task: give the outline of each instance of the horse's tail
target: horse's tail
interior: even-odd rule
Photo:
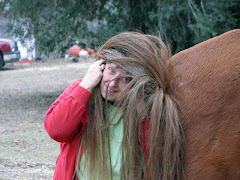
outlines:
[[[183,142],[184,138],[180,115],[180,111],[179,106],[176,99],[171,93],[170,89],[170,85],[172,81],[174,70],[171,64],[171,57],[169,48],[160,39],[158,42],[162,50],[158,53],[162,55],[161,61],[157,61],[152,67],[152,76],[158,86],[156,89],[151,111],[150,123],[149,142],[149,156],[147,165],[147,169],[148,175],[147,179],[168,179],[166,180],[184,179],[183,156]],[[155,173],[156,171],[161,173]]]
[[[183,156],[183,132],[177,104],[171,95],[165,94],[160,88],[158,94],[156,94],[152,110],[150,125],[149,144],[148,143],[149,150],[149,154],[147,166],[147,179],[160,179],[167,180],[184,179]],[[157,171],[162,173],[154,173]],[[160,174],[161,176],[155,177]]]
[[[124,69],[131,73],[133,77],[118,99],[120,106],[124,112],[124,119],[125,127],[123,140],[125,152],[123,153],[126,163],[123,169],[127,179],[139,179],[137,177],[141,176],[142,168],[144,168],[144,179],[166,179],[168,180],[183,179],[183,150],[182,146],[183,142],[183,133],[181,123],[179,116],[177,104],[170,92],[170,85],[173,75],[173,68],[170,63],[171,55],[170,48],[158,37],[136,33],[131,33],[127,32],[115,36],[104,45],[105,53],[100,54],[102,59],[108,59],[105,54],[109,54],[111,61],[119,65]],[[139,131],[135,131],[143,124],[138,121],[144,119],[150,119],[150,123],[146,133],[147,137],[142,138],[142,141],[148,140],[142,143],[144,147],[147,143],[147,148],[143,148],[148,152],[143,154],[148,156],[142,166],[141,151],[138,151],[139,147]],[[113,50],[118,50],[117,57],[114,61]],[[123,57],[119,58],[119,52]]]

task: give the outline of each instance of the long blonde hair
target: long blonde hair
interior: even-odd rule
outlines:
[[[169,93],[169,89],[173,71],[170,61],[171,54],[169,49],[159,37],[133,32],[126,32],[117,35],[109,39],[99,50],[97,54],[97,60],[104,59],[108,62],[116,64],[127,71],[127,75],[132,79],[128,84],[115,103],[115,107],[120,107],[123,112],[124,126],[124,132],[122,144],[122,152],[121,179],[133,180],[138,179],[149,179],[153,180],[158,179],[171,180],[184,178],[183,167],[183,151],[182,147],[183,141],[183,134],[176,101]],[[109,125],[106,101],[102,98],[99,85],[93,91],[88,104],[88,114],[89,118],[86,131],[82,134],[80,148],[84,147],[85,156],[89,165],[90,180],[96,178],[102,180],[111,179],[111,164],[108,127]],[[148,123],[148,127],[146,139],[147,145],[147,151],[143,152],[142,129],[142,122],[144,118]],[[80,155],[77,160],[80,161]]]

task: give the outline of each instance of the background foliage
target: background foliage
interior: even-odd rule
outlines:
[[[24,42],[26,38],[34,37],[36,46],[39,52],[47,54],[54,51],[64,53],[68,47],[77,41],[83,47],[89,47],[97,49],[106,39],[120,32],[127,31],[138,31],[151,34],[165,34],[172,47],[173,54],[212,37],[223,33],[229,30],[240,27],[240,2],[237,0],[147,0],[122,0],[120,1],[108,0],[17,0],[6,0],[0,3],[0,7],[7,6],[9,8],[8,15],[11,22],[9,25],[9,31]]]

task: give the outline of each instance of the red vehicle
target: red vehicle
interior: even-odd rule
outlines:
[[[2,69],[2,68],[5,64],[6,63],[10,62],[19,61],[20,57],[21,59],[20,51],[18,49],[17,43],[16,41],[12,39],[0,38],[0,69]]]

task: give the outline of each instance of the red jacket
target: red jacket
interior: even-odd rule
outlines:
[[[56,162],[56,166],[53,179],[56,180],[72,180],[73,174],[76,164],[76,157],[78,154],[78,148],[80,140],[80,136],[87,126],[88,116],[87,103],[91,95],[89,91],[80,86],[81,78],[70,85],[55,101],[50,107],[46,114],[45,120],[44,122],[45,128],[51,138],[61,143],[60,148],[60,153],[58,157]],[[142,132],[146,132],[146,128],[148,127],[148,121],[143,121]],[[143,144],[145,144],[146,137],[146,133],[142,133]],[[143,145],[144,151],[146,150],[146,145]]]

